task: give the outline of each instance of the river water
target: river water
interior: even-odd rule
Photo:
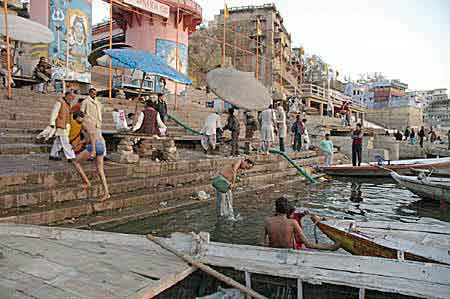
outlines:
[[[450,209],[447,204],[442,204],[438,202],[423,200],[409,191],[398,187],[394,181],[385,179],[368,179],[364,180],[346,179],[333,179],[315,186],[306,186],[302,184],[296,184],[268,192],[263,191],[244,197],[237,197],[234,203],[235,211],[239,213],[242,219],[235,222],[217,221],[215,213],[215,202],[209,202],[199,207],[177,211],[172,213],[131,222],[108,230],[123,233],[145,234],[150,233],[160,236],[168,236],[173,232],[198,232],[202,231],[211,233],[211,240],[229,243],[256,245],[260,245],[262,240],[264,218],[274,213],[274,199],[284,194],[288,196],[295,204],[298,210],[308,209],[312,212],[323,216],[344,219],[390,221],[395,222],[416,220],[422,217],[429,217],[450,222]],[[303,223],[305,233],[309,238],[327,242],[326,237],[319,232],[315,230],[309,218],[305,216]]]

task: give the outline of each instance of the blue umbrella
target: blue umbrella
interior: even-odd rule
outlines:
[[[157,75],[182,84],[191,85],[192,81],[183,74],[168,65],[166,61],[160,57],[149,52],[141,50],[129,49],[108,49],[103,51],[111,58],[113,67],[138,70],[148,74]]]

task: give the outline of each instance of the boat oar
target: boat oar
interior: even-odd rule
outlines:
[[[221,273],[202,263],[195,260],[190,256],[182,253],[177,250],[160,239],[153,236],[149,234],[146,238],[157,244],[164,249],[172,253],[194,267],[199,269],[221,281],[234,288],[238,289],[244,293],[254,298],[259,299],[268,299],[268,298],[239,283],[231,278],[226,276]]]

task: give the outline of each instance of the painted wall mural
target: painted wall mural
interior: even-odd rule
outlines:
[[[91,67],[87,59],[91,49],[92,34],[91,30],[92,8],[92,0],[50,0],[50,29],[55,33],[55,40],[50,45],[49,51],[50,63],[54,66],[53,71],[54,78],[60,80],[64,79],[66,80],[87,83],[91,83]]]
[[[156,54],[165,60],[172,67],[176,69],[176,42],[170,40],[158,39],[156,41]],[[179,48],[178,53],[179,59],[178,64],[178,68],[180,72],[186,75],[188,74],[188,47],[183,44],[179,44],[178,47]]]

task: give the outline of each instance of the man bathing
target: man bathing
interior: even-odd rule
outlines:
[[[235,220],[233,206],[233,197],[232,192],[236,187],[236,181],[237,175],[240,170],[246,170],[250,169],[254,166],[254,162],[248,159],[243,160],[241,159],[234,163],[231,167],[226,168],[217,176],[213,178],[212,184],[216,191],[217,196],[216,205],[216,210],[218,218],[224,217],[230,220]]]
[[[100,200],[105,201],[111,197],[108,187],[104,171],[105,142],[103,138],[99,133],[97,129],[95,120],[85,115],[83,112],[79,111],[73,114],[73,119],[81,125],[81,129],[86,133],[87,140],[83,140],[87,144],[87,148],[83,151],[73,163],[75,168],[82,178],[86,190],[92,186],[84,171],[79,161],[80,160],[88,160],[95,159],[96,162],[97,172],[104,188],[104,194]]]
[[[276,214],[273,216],[265,218],[265,226],[264,245],[274,248],[282,248],[295,249],[296,240],[296,236],[298,237],[298,241],[301,241],[307,248],[325,250],[337,250],[340,246],[340,244],[328,245],[317,244],[308,240],[300,226],[295,219],[289,219],[287,214],[290,212],[290,205],[286,197],[281,197],[275,201]]]

